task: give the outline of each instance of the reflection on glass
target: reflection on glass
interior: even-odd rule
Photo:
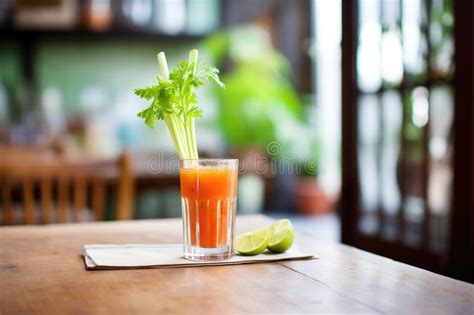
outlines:
[[[392,90],[388,90],[382,95],[383,115],[383,132],[381,174],[382,172],[382,183],[381,187],[382,193],[382,203],[384,210],[387,215],[396,215],[399,209],[400,203],[400,193],[397,178],[397,169],[400,146],[400,141],[402,121],[402,103],[400,94],[396,91]]]
[[[428,116],[429,109],[428,96],[428,90],[424,87],[418,87],[413,90],[412,95],[412,103],[413,105],[411,118],[412,122],[416,127],[421,128],[425,126],[428,122],[429,117]]]
[[[411,1],[402,1],[402,28],[403,52],[405,68],[407,72],[415,75],[425,73],[426,71],[426,62],[424,58],[427,50],[426,39],[421,31],[420,26],[423,22],[421,7],[423,0],[415,0]]]
[[[378,205],[378,196],[379,194],[378,187],[380,187],[377,164],[378,166],[377,155],[380,132],[379,125],[379,103],[376,95],[365,95],[360,97],[358,109],[358,132],[359,136],[358,151],[358,160],[360,191],[360,202],[363,213],[359,226],[361,231],[368,234],[375,233],[379,227],[375,215]]]
[[[380,166],[379,170],[380,186],[380,194],[382,209],[384,216],[384,224],[382,234],[382,238],[390,240],[396,239],[398,232],[397,215],[400,208],[401,199],[397,176],[401,137],[401,131],[403,116],[401,95],[395,90],[387,90],[381,95],[382,107],[382,137],[380,145]]]
[[[405,218],[408,222],[420,224],[422,222],[423,218],[424,201],[422,197],[413,195],[409,195],[405,198],[404,205]]]
[[[405,230],[403,236],[403,240],[406,245],[414,247],[419,246],[422,240],[422,227],[423,213],[425,205],[425,200],[421,196],[413,195],[407,195],[404,200],[403,204],[403,208],[405,223]]]
[[[383,32],[380,44],[381,46],[382,70],[382,76],[384,81],[391,85],[398,85],[403,77],[403,53],[401,40],[400,23],[400,9],[398,1],[388,0],[384,0],[382,4],[382,28]]]
[[[430,42],[432,49],[431,61],[433,70],[432,71],[435,78],[440,79],[448,77],[453,73],[453,67],[454,41],[452,36],[454,21],[452,10],[452,0],[432,0],[431,6],[432,8],[430,26]]]
[[[387,26],[391,26],[394,25],[399,22],[400,18],[400,11],[401,11],[399,6],[400,2],[399,1],[389,0],[383,0],[381,6],[382,4],[382,21],[383,25]]]
[[[378,1],[364,0],[360,2],[360,15],[359,19],[360,23],[359,30],[359,44],[357,54],[357,65],[358,87],[364,92],[375,92],[380,88],[382,80],[381,77],[381,58],[380,54],[381,26],[379,22],[380,18],[380,4]]]
[[[424,160],[423,139],[423,129],[428,120],[428,90],[424,87],[416,87],[407,93],[404,102],[407,118],[405,122],[404,129],[405,152],[403,152],[404,162],[402,169],[400,170],[403,174],[403,181],[402,183],[405,194],[402,207],[403,215],[405,222],[405,229],[403,237],[404,243],[409,246],[418,246],[422,239],[422,233],[421,229],[423,220],[425,203],[423,189],[423,164]]]
[[[428,193],[428,202],[431,213],[431,224],[430,228],[431,248],[435,250],[441,250],[446,246],[449,208],[451,203],[451,190],[452,184],[451,141],[450,136],[452,131],[453,113],[453,99],[451,91],[448,86],[437,86],[432,89],[431,96],[429,139],[429,166]]]
[[[381,43],[382,65],[382,75],[384,80],[392,84],[398,84],[402,80],[403,74],[402,45],[401,47],[400,37],[398,29],[394,27],[389,30],[382,35]]]
[[[420,105],[425,101],[426,94],[425,96],[426,89],[422,87],[418,87],[407,93],[404,101],[405,113],[407,117],[403,127],[404,131],[403,135],[405,143],[405,152],[402,153],[405,161],[404,169],[402,171],[404,175],[404,191],[409,195],[422,196],[422,179],[421,168],[423,161],[423,146],[422,141],[423,131],[422,127],[426,124],[424,104]]]
[[[325,170],[318,178],[325,190],[331,195],[335,195],[339,194],[341,177],[340,172],[341,114],[341,27],[342,23],[341,18],[341,7],[342,5],[340,0],[335,0],[331,1],[315,1],[313,8],[315,12],[314,25],[316,38],[312,47],[312,57],[315,59],[313,65],[315,98],[317,107],[316,124],[321,143],[321,150],[319,159],[319,168]],[[326,31],[331,28],[331,32]]]

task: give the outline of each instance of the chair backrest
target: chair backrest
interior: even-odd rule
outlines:
[[[130,154],[125,152],[115,159],[93,159],[89,158],[73,159],[47,155],[17,157],[13,159],[0,159],[0,204],[3,224],[13,224],[60,223],[96,220],[103,220],[107,193],[115,188],[114,219],[120,220],[131,219],[134,200],[134,182]]]
[[[20,159],[31,157],[32,155],[51,156],[51,157],[58,156],[65,156],[68,150],[70,150],[68,142],[57,140],[44,143],[34,144],[8,144],[0,145],[0,162],[7,160]]]

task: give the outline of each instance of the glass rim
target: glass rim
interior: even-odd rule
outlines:
[[[180,162],[187,161],[207,161],[211,162],[220,161],[229,161],[227,162],[235,161],[239,161],[239,159],[231,158],[199,158],[197,159],[181,159]]]

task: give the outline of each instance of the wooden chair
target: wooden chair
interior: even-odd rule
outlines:
[[[110,187],[116,187],[114,219],[121,220],[131,219],[134,200],[134,183],[130,153],[125,152],[116,159],[102,160],[85,158],[77,159],[68,159],[59,157],[43,156],[24,156],[13,159],[0,159],[0,204],[2,217],[1,224],[16,224],[20,222],[27,224],[44,223],[62,223],[95,220],[103,220],[107,193]],[[22,220],[18,220],[18,213],[22,213]],[[22,206],[17,208],[18,200]]]
[[[0,144],[0,162],[6,160],[10,160],[18,158],[31,157],[31,155],[52,156],[50,157],[59,156],[65,156],[68,150],[70,145],[63,140],[59,139],[55,139],[47,142],[34,144]]]

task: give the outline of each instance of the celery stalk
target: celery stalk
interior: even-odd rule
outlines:
[[[188,133],[187,135],[188,139],[188,146],[190,143],[190,149],[192,153],[192,158],[194,159],[198,159],[198,154],[196,142],[195,131],[194,118],[192,117],[187,117]],[[188,64],[192,66],[192,74],[195,75],[197,66],[198,58],[198,50],[194,49],[190,51],[189,55]]]
[[[135,94],[147,100],[154,100],[149,107],[138,113],[138,117],[143,118],[149,127],[153,127],[157,120],[164,120],[178,153],[180,159],[198,159],[198,154],[196,142],[194,118],[201,116],[202,112],[197,105],[195,90],[207,82],[212,82],[224,87],[218,76],[218,70],[202,63],[198,63],[198,50],[194,49],[189,52],[189,57],[188,62],[183,61],[170,73],[166,59],[165,53],[161,52],[157,54],[157,59],[161,74],[158,84],[144,88],[135,89]]]

